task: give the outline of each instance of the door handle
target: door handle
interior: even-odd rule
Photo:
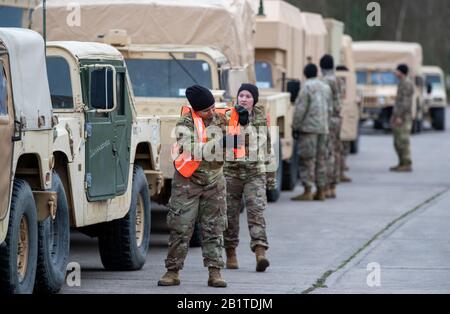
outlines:
[[[22,125],[21,121],[14,120],[14,135],[12,137],[12,141],[14,142],[21,141],[22,139]]]

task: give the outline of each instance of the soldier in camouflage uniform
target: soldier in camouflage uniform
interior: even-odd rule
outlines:
[[[394,138],[394,144],[399,160],[399,165],[391,168],[390,171],[401,172],[408,172],[412,171],[412,165],[410,149],[410,134],[412,126],[412,110],[414,90],[414,85],[407,77],[409,70],[407,64],[402,64],[397,67],[396,75],[399,80],[397,95],[392,117],[391,122]]]
[[[343,149],[340,137],[342,123],[342,119],[340,115],[341,111],[341,103],[340,90],[337,79],[334,72],[334,58],[330,55],[324,55],[320,61],[320,65],[323,76],[322,81],[330,87],[331,91],[331,104],[329,120],[328,152],[327,173],[328,171],[328,184],[326,194],[328,198],[336,198],[336,185],[340,182],[341,172],[341,161]],[[330,94],[327,98],[330,99]]]
[[[250,247],[256,256],[256,271],[263,272],[269,266],[269,262],[264,253],[269,248],[266,231],[266,224],[263,213],[267,206],[266,185],[269,189],[275,187],[276,183],[273,176],[267,177],[267,166],[273,157],[271,153],[271,141],[267,118],[264,108],[257,105],[259,93],[256,86],[249,84],[242,84],[238,93],[238,103],[235,108],[239,114],[239,123],[241,130],[241,135],[248,134],[249,138],[245,146],[245,157],[231,161],[225,161],[224,172],[227,184],[227,206],[228,228],[224,233],[224,238],[227,258],[226,267],[230,269],[235,269],[239,268],[236,255],[236,249],[239,243],[239,223],[241,203],[243,199],[247,212],[248,227],[251,239]]]
[[[196,219],[200,224],[204,265],[209,269],[208,285],[216,287],[226,287],[226,282],[221,278],[220,270],[224,265],[222,257],[223,245],[223,232],[226,228],[226,190],[225,179],[223,175],[223,159],[208,161],[203,153],[207,151],[213,151],[215,147],[223,147],[223,136],[226,126],[226,119],[224,115],[220,115],[215,112],[214,98],[209,89],[196,85],[186,89],[186,95],[193,109],[204,122],[205,127],[216,126],[221,132],[220,137],[209,138],[205,144],[199,145],[200,141],[196,135],[192,113],[184,114],[177,122],[177,142],[184,150],[190,150],[190,155],[202,157],[199,168],[190,177],[186,178],[176,171],[172,183],[172,194],[168,204],[169,210],[167,218],[167,223],[170,230],[169,249],[165,265],[168,271],[157,284],[161,286],[180,285],[179,272],[183,267],[188,250],[189,242],[193,232]],[[181,136],[178,132],[183,127],[189,131],[190,136]]]
[[[307,79],[295,103],[295,110],[292,127],[294,139],[299,140],[300,172],[300,176],[304,189],[304,193],[291,199],[295,201],[308,201],[317,200],[321,201],[325,200],[325,190],[327,181],[326,174],[326,160],[328,128],[328,113],[329,109],[326,97],[326,93],[329,87],[317,78],[318,68],[313,64],[308,64],[303,71]],[[312,188],[315,183],[317,190],[315,195],[312,194]]]

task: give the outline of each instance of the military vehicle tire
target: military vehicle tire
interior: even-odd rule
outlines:
[[[440,131],[444,131],[445,129],[445,108],[430,108],[430,114],[433,128],[436,130]]]
[[[298,151],[298,141],[294,140],[294,146],[292,155],[289,161],[283,161],[283,171],[282,190],[286,191],[290,191],[294,190],[297,184],[299,176],[299,171],[298,154],[297,149]]]
[[[281,190],[283,177],[283,167],[281,163],[282,161],[282,157],[281,144],[279,144],[278,151],[279,158],[278,161],[279,161],[278,168],[276,174],[276,188],[272,190],[267,190],[266,193],[268,202],[272,203],[277,202],[281,194]]]
[[[65,281],[66,270],[69,258],[70,238],[69,211],[65,190],[60,178],[56,172],[53,172],[52,186],[51,190],[57,192],[57,208],[55,220],[49,217],[45,220],[38,223],[38,258],[35,288],[35,292],[47,294],[58,292]]]
[[[102,262],[106,270],[139,270],[144,266],[150,243],[151,213],[150,193],[147,180],[143,170],[140,166],[135,166],[133,174],[132,193],[131,205],[128,214],[123,218],[109,222],[104,225],[104,229],[99,237],[99,249]]]
[[[7,236],[4,245],[0,247],[0,293],[19,294],[31,294],[34,288],[37,264],[38,242],[37,211],[33,195],[30,187],[26,181],[17,179],[14,182],[11,202],[9,226]]]
[[[201,247],[201,235],[200,224],[197,222],[196,221],[194,228],[194,230],[192,236],[190,240],[189,246],[192,247]]]

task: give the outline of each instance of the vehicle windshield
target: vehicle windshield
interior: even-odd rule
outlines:
[[[430,84],[432,85],[433,89],[443,89],[443,83],[441,79],[441,76],[437,75],[426,75],[426,83],[427,85]]]
[[[127,59],[126,61],[135,96],[142,97],[185,98],[185,90],[190,86],[197,84],[204,86],[212,90],[212,75],[210,65],[206,62],[202,60],[177,60],[155,59]]]
[[[54,109],[69,109],[73,108],[73,96],[71,83],[70,70],[68,62],[62,57],[56,56],[50,56],[46,58],[47,62],[47,72],[50,91],[51,95],[52,105]]]
[[[256,61],[255,64],[255,68],[257,84],[256,84],[258,88],[273,88],[274,84],[273,83],[272,69],[271,64],[266,62],[260,61]]]
[[[356,72],[357,76],[357,84],[362,85],[366,85],[368,82],[367,78],[368,72],[366,71],[358,71]]]
[[[6,6],[1,6],[0,4],[0,27],[23,27],[23,16],[25,9],[21,8],[12,7]]]
[[[374,71],[370,73],[371,79],[371,85],[396,85],[398,82],[398,80],[394,73],[395,72],[387,71]]]

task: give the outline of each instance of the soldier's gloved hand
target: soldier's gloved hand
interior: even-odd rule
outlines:
[[[238,106],[237,105],[236,110],[239,116],[239,123],[241,126],[245,126],[248,125],[249,121],[249,113],[247,109],[246,109],[242,106]]]
[[[276,172],[269,172],[267,173],[266,174],[266,189],[268,190],[272,190],[276,189],[277,185],[276,174]]]
[[[294,130],[293,129],[292,136],[294,140],[298,140],[300,137],[300,131]]]

